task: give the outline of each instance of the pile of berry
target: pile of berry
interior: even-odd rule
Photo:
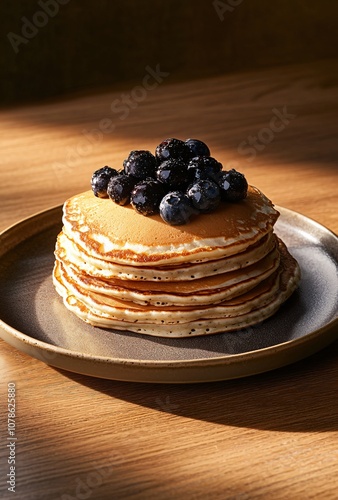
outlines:
[[[144,215],[151,215],[159,213],[163,220],[170,225],[181,225],[187,223],[192,216],[201,213],[207,213],[215,210],[222,201],[234,202],[244,199],[247,194],[248,184],[243,174],[233,169],[228,171],[222,170],[222,164],[211,156],[208,146],[200,140],[190,139],[184,141],[173,138],[162,141],[157,147],[154,156],[150,151],[142,150],[131,151],[128,157],[123,163],[123,169],[118,171],[113,168],[106,166],[94,172],[91,181],[91,185],[95,196],[102,198],[109,198],[119,205],[126,205],[130,203],[136,211]]]

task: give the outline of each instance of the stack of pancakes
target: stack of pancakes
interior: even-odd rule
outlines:
[[[197,217],[184,226],[169,226],[157,215],[146,217],[137,213],[131,206],[120,206],[107,199],[96,198],[90,190],[65,201],[63,212],[63,228],[57,239],[55,253],[56,259],[53,274],[54,285],[67,307],[83,320],[96,326],[165,337],[183,337],[209,334],[240,329],[260,322],[273,314],[297,287],[300,277],[298,264],[274,233],[273,228],[279,214],[268,199],[257,189],[250,186],[246,199],[236,203],[222,203],[215,212]]]

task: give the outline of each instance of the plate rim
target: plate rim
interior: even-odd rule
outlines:
[[[196,359],[174,360],[145,360],[126,358],[118,358],[99,356],[72,350],[37,339],[11,326],[0,318],[0,337],[7,343],[27,354],[26,351],[17,347],[17,343],[28,345],[35,350],[52,353],[63,358],[81,360],[90,363],[112,366],[161,370],[168,369],[183,369],[209,367],[215,368],[243,363],[249,361],[263,359],[293,350],[297,352],[302,344],[311,345],[315,343],[317,339],[325,335],[325,339],[320,348],[310,349],[310,353],[314,353],[328,345],[338,337],[338,330],[334,333],[334,329],[338,326],[338,317],[331,321],[301,337],[283,342],[267,347],[242,353],[224,355],[207,358],[203,357]],[[36,223],[36,230],[29,235],[18,240],[17,245],[49,228],[56,226],[56,215],[61,213],[63,204],[58,204],[47,209],[41,210],[12,224],[0,232],[0,243],[7,237],[17,233],[23,225],[33,226],[33,221],[39,218],[45,219],[46,225],[42,228]],[[280,214],[291,215],[306,219],[307,223],[312,225],[321,231],[325,231],[330,237],[338,241],[338,237],[332,230],[303,214],[281,206],[275,205]],[[39,356],[29,355],[41,360],[48,365],[61,367],[51,360],[43,359],[43,354]],[[204,382],[214,380],[224,380],[237,377],[225,377],[212,379],[204,378],[196,382]],[[0,261],[7,252],[6,248],[0,255]],[[305,353],[304,356],[296,356],[297,361],[309,355]],[[100,375],[90,374],[102,378],[107,378]],[[290,364],[286,362],[276,367]],[[119,380],[112,375],[111,380]],[[77,373],[85,373],[78,370],[73,370]],[[59,220],[61,229],[63,220]],[[256,370],[251,374],[261,373]],[[162,381],[151,380],[151,382],[162,382]],[[8,335],[13,342],[8,341]],[[262,372],[269,371],[263,368]],[[66,371],[72,371],[68,367]],[[127,378],[128,382],[133,379]],[[291,359],[290,363],[295,362]],[[170,382],[178,382],[174,380]]]
[[[0,319],[0,327],[19,340],[32,346],[33,347],[63,355],[71,358],[84,359],[95,362],[123,365],[129,364],[135,366],[139,366],[164,367],[181,365],[188,366],[198,366],[202,363],[204,365],[213,364],[221,364],[221,362],[234,360],[245,361],[245,358],[258,357],[264,357],[270,353],[282,350],[288,350],[291,344],[293,347],[303,343],[307,343],[326,332],[330,331],[336,326],[338,326],[338,318],[311,332],[305,336],[292,340],[283,342],[267,347],[238,354],[231,354],[224,356],[217,356],[210,358],[204,358],[180,360],[143,360],[127,358],[116,358],[100,356],[96,356],[56,346],[32,337],[12,327]]]

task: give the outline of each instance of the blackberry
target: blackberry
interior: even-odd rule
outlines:
[[[217,208],[221,201],[221,195],[219,186],[214,182],[210,180],[206,179],[201,179],[194,184],[188,189],[187,194],[193,205],[197,209],[202,213],[206,213],[212,211]]]
[[[190,153],[190,157],[193,158],[199,156],[210,156],[210,151],[207,145],[203,142],[199,140],[195,139],[187,139],[184,143],[188,146]]]
[[[163,184],[158,181],[151,179],[147,179],[138,183],[137,183],[131,193],[131,197],[130,198],[132,206],[140,213],[144,215],[152,215],[158,212],[160,203],[165,193]]]
[[[198,156],[191,159],[188,165],[188,171],[189,177],[191,181],[195,181],[203,179],[209,179],[213,180],[217,179],[219,174],[222,169],[222,164],[212,157],[202,156]]]
[[[189,198],[183,193],[179,191],[173,191],[166,194],[163,198],[161,202],[159,207],[160,213],[161,218],[167,223],[171,225],[182,225],[187,223],[192,215],[196,213],[196,211],[191,204]]]
[[[234,169],[229,170],[221,172],[218,177],[218,184],[220,187],[222,200],[227,201],[239,201],[245,199],[247,195],[248,185],[247,181],[244,175]]]
[[[186,164],[180,159],[172,159],[165,161],[159,165],[156,174],[157,180],[161,182],[165,185],[171,189],[181,189],[185,190],[189,180],[187,168]]]
[[[182,159],[184,162],[190,158],[190,152],[189,148],[184,141],[177,139],[173,138],[169,138],[161,142],[156,148],[155,155],[158,163],[161,163],[167,160],[174,159]]]
[[[149,151],[143,150],[135,150],[130,152],[128,158],[124,160],[123,165],[125,174],[132,176],[139,180],[144,180],[149,177],[154,177],[157,164],[155,156]]]
[[[135,179],[131,177],[124,174],[121,174],[114,177],[110,180],[107,188],[107,192],[110,199],[116,203],[120,205],[125,205],[129,204],[130,200],[130,196],[135,184]]]
[[[117,170],[108,166],[105,166],[95,171],[92,176],[91,181],[91,187],[93,192],[96,197],[103,198],[107,198],[108,196],[107,191],[107,187],[109,182],[111,178],[118,175]]]

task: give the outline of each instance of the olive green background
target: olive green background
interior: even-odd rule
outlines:
[[[13,48],[8,37],[9,32],[22,36],[25,23],[34,19],[43,24],[45,19],[35,13],[42,10],[41,3],[52,4],[58,0],[1,0],[1,42],[0,47],[1,77],[0,102],[5,105],[25,101],[38,100],[57,95],[122,85],[126,82],[140,82],[148,65],[155,68],[158,63],[162,71],[170,72],[170,81],[249,69],[338,57],[338,3],[334,0],[227,0],[217,2],[220,8],[227,3],[230,7],[219,17],[213,0],[69,0],[61,0],[65,5],[58,4],[58,12],[47,20],[27,42],[18,44],[18,54]]]

